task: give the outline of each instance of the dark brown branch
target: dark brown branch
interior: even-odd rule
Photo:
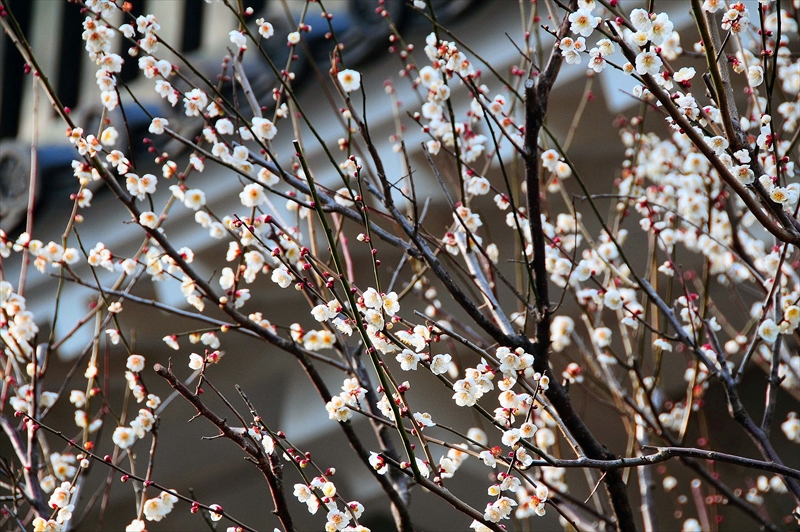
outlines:
[[[447,489],[424,477],[416,479],[420,486],[434,493],[449,503],[455,508],[466,515],[482,523],[490,529],[496,532],[505,532],[505,528],[495,523],[486,520],[482,514],[460,499]],[[407,476],[413,478],[413,474],[410,468],[404,468],[397,462],[385,456],[382,456],[386,462],[393,468]],[[430,466],[436,467],[434,463]]]
[[[217,427],[221,434],[237,445],[251,457],[253,462],[264,476],[269,486],[274,506],[273,512],[281,522],[285,532],[294,531],[295,529],[281,482],[275,474],[271,460],[260,446],[256,445],[246,434],[235,431],[221,418],[207,407],[196,394],[183,385],[168,368],[156,363],[154,370],[157,374],[166,380],[170,385],[174,389],[196,408],[197,412]]]
[[[39,427],[64,441],[68,445],[87,457],[104,464],[110,468],[120,473],[127,479],[143,483],[148,482],[148,485],[198,507],[208,511],[212,511],[221,515],[228,519],[244,530],[252,532],[256,532],[256,529],[245,524],[224,511],[224,510],[216,508],[200,503],[194,499],[186,496],[157,482],[138,476],[117,465],[109,456],[103,457],[83,447],[62,433],[42,423],[38,420],[22,412],[22,414],[25,418]]]
[[[695,448],[671,447],[643,446],[644,449],[653,449],[658,451],[656,454],[634,459],[635,460],[652,458],[653,456],[655,461],[663,461],[673,457],[690,457],[729,463],[753,469],[767,471],[779,474],[791,478],[800,479],[800,470],[795,469],[773,462],[769,462],[741,457],[741,456]]]
[[[536,326],[537,343],[533,345],[535,356],[535,367],[537,371],[550,374],[551,383],[546,395],[575,439],[581,445],[588,459],[606,460],[613,459],[613,455],[600,444],[573,408],[566,392],[558,383],[558,377],[552,374],[549,364],[550,330],[551,313],[548,294],[548,276],[545,263],[545,238],[541,218],[541,180],[539,174],[539,160],[538,138],[546,116],[549,95],[564,59],[555,43],[547,63],[537,77],[532,72],[525,84],[525,166],[527,190],[528,220],[530,226],[533,249],[531,260],[537,309],[539,313]],[[625,483],[618,470],[611,470],[605,475],[604,483],[612,504],[619,528],[624,532],[636,531],[636,526]],[[558,38],[565,36],[570,25],[566,15],[558,30]],[[573,11],[578,4],[574,0],[569,3]]]
[[[770,369],[766,394],[765,405],[761,426],[762,430],[768,438],[771,431],[773,419],[777,402],[777,397],[779,388],[784,379],[779,376],[780,360],[780,356],[783,339],[780,335],[773,345],[771,350],[772,358],[770,364]]]
[[[78,284],[94,290],[101,290],[107,294],[112,295],[140,304],[150,306],[168,313],[210,324],[218,327],[229,326],[232,331],[236,331],[251,337],[260,338],[262,337],[252,330],[244,327],[232,327],[230,323],[220,320],[195,312],[188,311],[153,300],[133,295],[127,292],[104,287],[100,288],[94,285],[81,280],[64,277],[64,280]],[[313,352],[307,351],[306,354],[308,357],[346,372],[350,371],[350,368],[345,364],[336,360],[323,356]]]
[[[47,505],[46,498],[36,475],[36,471],[28,467],[26,446],[17,429],[6,415],[0,415],[0,423],[9,441],[23,468],[27,490],[23,495],[33,507],[38,516],[46,517],[51,513]]]

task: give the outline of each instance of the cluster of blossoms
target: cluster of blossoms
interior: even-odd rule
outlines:
[[[154,412],[162,402],[156,394],[148,394],[138,374],[145,368],[145,360],[143,356],[134,354],[129,356],[127,362],[126,380],[133,395],[139,403],[145,402],[147,408],[140,409],[135,419],[130,422],[129,426],[120,426],[116,427],[112,436],[113,443],[121,449],[126,449],[130,447],[139,439],[144,438],[146,434],[152,430],[156,422]],[[85,400],[78,391],[74,391],[70,399],[77,398],[76,407],[80,408]]]
[[[32,238],[28,233],[24,232],[11,242],[4,233],[0,234],[0,256],[4,257],[8,257],[12,251],[18,252],[27,251],[33,259],[33,264],[39,272],[45,273],[48,264],[53,268],[58,268],[64,265],[73,265],[79,262],[80,258],[80,254],[75,248],[69,247],[65,247],[58,243],[51,241],[46,244],[39,240]]]
[[[84,31],[82,37],[86,43],[85,47],[89,54],[92,61],[99,67],[96,73],[96,80],[101,92],[101,100],[106,109],[110,111],[115,109],[119,103],[119,97],[116,88],[117,81],[116,76],[122,69],[123,59],[117,54],[111,52],[112,46],[112,40],[116,33],[115,30],[92,17],[87,16],[83,24]],[[92,10],[99,13],[107,9],[109,4],[114,7],[112,2],[96,2]]]
[[[428,142],[428,150],[435,155],[443,145],[450,150],[457,150],[466,165],[474,163],[485,150],[486,136],[476,133],[469,122],[451,122],[448,116],[447,109],[451,91],[448,80],[477,78],[478,73],[474,70],[471,63],[454,42],[438,41],[433,33],[427,37],[425,51],[432,65],[423,67],[419,72],[418,83],[427,89],[427,101],[422,107],[421,117],[428,121],[423,130],[434,138]],[[472,114],[477,119],[482,117],[479,104]]]
[[[176,496],[166,491],[162,491],[159,495],[160,496],[145,500],[143,507],[143,514],[148,521],[160,521],[170,513],[178,499]]]
[[[516,519],[524,519],[533,515],[543,516],[545,512],[545,504],[550,494],[546,486],[540,484],[530,490],[522,486],[520,480],[511,475],[502,473],[497,476],[501,483],[489,487],[489,494],[498,497],[495,501],[487,505],[483,516],[489,522],[496,523],[504,519],[509,519],[514,507],[518,507],[515,513]],[[469,527],[478,532],[487,532],[491,529],[482,523],[476,520]],[[517,495],[518,501],[501,495],[504,490]]]
[[[54,519],[45,519],[41,517],[35,518],[32,524],[36,532],[60,532],[63,528],[64,524],[72,519],[72,514],[75,508],[71,501],[75,488],[69,481],[65,481],[59,486],[54,489],[47,504],[57,512]]]
[[[33,314],[26,307],[26,299],[22,296],[15,292],[13,285],[7,281],[0,281],[0,338],[5,346],[4,353],[10,358],[23,362],[30,361],[33,350],[30,342],[34,339],[39,330]],[[30,364],[27,369],[33,374],[35,365]]]
[[[343,391],[338,395],[333,397],[326,405],[326,409],[330,419],[341,422],[349,420],[353,414],[351,408],[361,408],[367,391],[359,385],[357,379],[352,378],[350,379],[345,379],[341,389]]]
[[[314,477],[309,484],[295,484],[293,493],[300,503],[306,503],[309,513],[316,514],[320,507],[324,507],[327,511],[325,528],[326,532],[370,532],[367,528],[361,525],[350,523],[360,519],[364,511],[363,505],[357,501],[351,501],[344,504],[344,510],[340,510],[337,501],[338,497],[336,486],[328,479],[324,477]]]

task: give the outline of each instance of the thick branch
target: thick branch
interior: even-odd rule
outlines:
[[[550,326],[551,314],[548,295],[548,276],[545,263],[545,239],[541,218],[541,180],[539,174],[539,160],[538,137],[546,116],[549,94],[555,82],[563,60],[558,46],[554,45],[547,64],[535,79],[532,75],[525,83],[525,149],[527,153],[525,161],[528,213],[533,249],[531,264],[534,276],[536,303],[539,314],[536,325],[535,368],[541,372],[551,372],[551,384],[546,394],[570,431],[590,459],[608,460],[613,458],[612,454],[600,444],[574,410],[566,392],[559,384],[549,367]],[[607,471],[604,480],[605,486],[611,500],[620,530],[627,532],[637,530],[629,500],[626,486],[618,470]],[[568,33],[569,21],[565,15],[558,31],[558,37],[562,38]],[[574,10],[577,4],[573,0],[569,7]]]
[[[22,466],[24,473],[27,492],[24,494],[34,509],[37,515],[41,517],[46,517],[51,513],[46,502],[46,497],[40,485],[36,476],[36,471],[30,468],[27,459],[27,449],[18,431],[13,425],[10,419],[4,415],[0,415],[0,423]]]

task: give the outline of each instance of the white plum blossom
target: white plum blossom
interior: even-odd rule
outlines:
[[[660,57],[653,51],[643,51],[638,54],[635,61],[636,71],[639,75],[644,75],[648,74],[655,77],[659,72],[663,63]]]
[[[246,37],[242,32],[237,30],[229,31],[229,38],[231,43],[241,50],[247,48],[247,42]]]
[[[247,184],[239,195],[241,203],[246,207],[257,207],[265,203],[267,199],[264,189],[262,186],[256,183]]]
[[[202,90],[195,88],[184,95],[184,107],[186,116],[199,116],[208,104],[208,97]]]
[[[650,16],[651,23],[647,34],[648,38],[654,45],[659,46],[672,35],[674,26],[666,13],[660,13],[654,17]]]
[[[581,52],[585,51],[586,47],[584,37],[578,37],[576,40],[569,37],[564,37],[559,43],[559,47],[566,63],[571,64],[581,64]]]
[[[203,207],[206,203],[206,199],[205,192],[199,189],[190,189],[183,192],[183,202],[186,207],[196,211]]]
[[[430,367],[432,373],[439,375],[447,372],[449,367],[451,363],[451,355],[447,354],[440,354],[435,356],[434,356],[431,362]]]
[[[256,138],[263,141],[266,140],[271,140],[277,135],[277,129],[273,122],[267,119],[259,117],[254,117],[252,120],[252,131]]]
[[[135,433],[132,428],[126,427],[121,426],[116,428],[112,436],[112,441],[118,446],[122,449],[126,449],[133,445],[136,441],[136,437]]]
[[[337,72],[337,78],[343,90],[347,93],[359,90],[361,86],[361,74],[355,70],[348,69]]]
[[[255,21],[258,27],[258,31],[262,38],[267,39],[271,38],[274,34],[274,28],[272,24],[266,21],[262,18],[260,18]]]
[[[584,37],[588,37],[598,25],[601,19],[592,15],[591,12],[585,9],[580,8],[570,14],[568,18],[571,24],[570,29],[571,33],[576,33]]]
[[[761,339],[768,343],[774,343],[780,333],[780,329],[777,325],[773,320],[768,318],[763,321],[758,328],[758,334]]]
[[[407,371],[416,370],[419,361],[423,359],[424,355],[419,354],[412,351],[408,349],[404,349],[403,351],[396,356],[396,360],[400,363],[402,370]]]
[[[762,84],[764,80],[764,73],[762,67],[754,65],[749,67],[747,73],[748,85],[751,87],[756,87]]]
[[[292,281],[292,277],[289,272],[286,268],[279,268],[274,270],[271,277],[272,281],[279,285],[282,288],[286,288],[290,285]]]
[[[153,194],[156,190],[157,180],[156,176],[149,174],[144,174],[141,177],[133,173],[128,173],[126,176],[126,186],[130,194],[140,200],[144,200],[147,194]]]

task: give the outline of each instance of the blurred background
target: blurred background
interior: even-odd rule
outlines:
[[[376,532],[392,529],[388,507],[370,473],[356,463],[336,422],[329,420],[324,405],[292,357],[263,342],[232,332],[221,336],[225,358],[207,374],[217,388],[245,413],[232,385],[240,385],[272,429],[282,430],[299,449],[309,452],[320,467],[335,467],[337,487],[346,500],[360,500],[367,508],[362,523]],[[216,432],[204,419],[186,423],[196,412],[179,397],[161,414],[154,478],[205,503],[215,503],[257,529],[277,527],[265,481],[233,444],[223,439],[203,440]],[[408,82],[397,77],[403,63],[388,51],[390,33],[373,0],[325,1],[349,67],[359,69],[368,98],[366,104],[370,128],[386,162],[401,168],[400,155],[391,150],[396,118],[383,82],[391,80],[403,105],[401,115],[416,177],[417,195],[432,200],[427,219],[430,231],[443,233],[452,220],[443,195],[418,147],[426,138],[405,114],[420,105]],[[596,78],[587,77],[585,67],[565,65],[550,101],[549,127],[563,139],[572,129],[571,157],[594,192],[611,192],[624,152],[615,127],[621,115],[634,116],[641,107],[630,95],[633,80],[610,69]],[[75,4],[51,0],[10,0],[11,7],[26,32],[43,69],[78,122],[90,133],[102,114],[93,68],[83,48],[81,24],[85,16]],[[0,38],[0,227],[15,238],[24,227],[34,129],[32,77],[23,74],[23,61],[7,38]],[[224,5],[196,0],[132,0],[133,14],[154,13],[163,29],[158,33],[214,80],[236,21]],[[439,20],[503,76],[521,60],[513,42],[521,43],[519,3],[509,0],[434,0]],[[71,209],[70,195],[79,189],[69,164],[77,156],[64,135],[65,127],[41,98],[37,127],[39,176],[33,236],[45,242],[59,239]],[[313,5],[306,22],[312,26],[293,69],[301,105],[332,151],[343,134],[328,73],[330,48],[318,7]],[[161,340],[164,335],[194,330],[199,325],[144,305],[126,303],[120,320],[149,366],[173,362],[179,378],[189,376],[188,354],[203,349],[182,339],[180,352],[169,350]],[[87,250],[101,241],[118,256],[130,256],[141,243],[141,234],[109,191],[100,188],[78,229]],[[194,223],[192,210],[174,207],[165,228],[174,245],[193,248],[196,268],[211,278],[223,267],[227,243],[210,239]],[[281,291],[264,276],[249,287],[253,296],[243,310],[260,312],[278,326],[309,322],[308,309],[295,298],[294,290]],[[690,438],[711,437],[717,450],[757,457],[755,449],[727,415],[721,390],[711,387],[703,414],[711,435],[691,429]],[[484,424],[467,409],[454,410],[447,392],[430,376],[417,374],[413,383],[414,407],[461,431]],[[617,415],[589,389],[572,388],[573,401],[599,439],[615,453],[626,453],[627,436]],[[278,65],[289,57],[284,35],[294,30],[304,2],[252,0],[243,2],[275,26],[276,34],[264,47]],[[696,515],[688,484],[691,477],[675,462],[657,468],[657,480],[668,471],[679,478],[679,489],[667,495],[659,490],[659,518],[664,530],[675,530],[684,519]],[[225,215],[239,212],[239,179],[209,163],[204,173],[191,176],[191,186],[205,190],[213,211]],[[422,531],[466,530],[470,521],[435,497],[413,489],[411,511]],[[163,104],[122,45],[118,52],[127,59],[121,76],[151,114],[166,117],[177,127],[181,117]],[[487,467],[470,458],[446,487],[479,509],[486,505]],[[54,308],[55,279],[31,269],[25,295],[45,338]],[[399,0],[386,0],[385,5],[407,42],[415,44],[418,61],[425,61],[422,49],[431,24]],[[121,530],[136,516],[130,484],[111,483],[102,530]],[[151,120],[123,95],[132,140],[130,148],[141,172],[161,173],[141,141]],[[63,337],[88,311],[95,292],[67,283],[56,338]],[[61,347],[47,378],[54,387],[80,358],[93,336],[91,322]],[[125,351],[118,346],[106,346],[101,371],[113,376],[106,391],[116,409],[124,393]],[[269,106],[276,81],[253,49],[246,54],[245,67],[259,101]],[[96,530],[108,469],[94,464],[83,497],[98,499],[78,529]],[[185,308],[178,281],[144,282],[136,286],[134,295]],[[149,530],[200,530],[205,524],[181,502],[164,522],[147,524]],[[306,129],[303,133],[310,166],[321,183],[336,183],[325,155]],[[685,356],[677,353],[665,380],[667,394],[678,398],[684,391]],[[682,36],[694,36],[693,23],[684,2],[663,3]],[[68,434],[77,434],[69,402],[64,401],[45,421]],[[324,518],[308,516],[303,504],[290,500],[301,530],[321,529]],[[584,501],[591,492],[581,471],[567,472],[571,494]],[[755,480],[721,464],[715,467],[733,487],[749,488]],[[735,511],[720,507],[724,530],[745,530],[751,525]],[[745,400],[758,413],[767,379],[757,374]],[[368,287],[372,271],[364,257],[354,256],[358,286]],[[158,136],[154,144],[180,162],[189,158],[178,145]],[[149,372],[143,375],[150,391],[166,399],[172,391]],[[16,254],[3,262],[3,276],[15,283],[20,268]],[[776,450],[797,468],[800,457],[777,436]],[[333,394],[338,391],[343,375],[319,365]],[[280,122],[275,146],[288,146],[293,134],[287,122]],[[400,254],[381,251],[389,276],[401,262]],[[545,531],[560,528],[553,510],[534,527]],[[107,416],[99,448],[109,450],[113,419]],[[451,352],[461,367],[478,362],[452,344]],[[557,375],[577,354],[566,351],[553,359]],[[361,419],[354,424],[369,446],[375,441],[370,426]],[[109,116],[121,134],[119,146],[129,146],[118,110]],[[487,235],[501,235],[504,219],[487,219]],[[448,319],[466,321],[441,291]],[[464,87],[455,87],[453,100],[465,111],[468,101]],[[144,440],[133,447],[142,468],[149,446]],[[206,394],[210,408],[231,419],[220,401]],[[632,226],[632,247],[641,239],[643,260],[647,240]],[[84,387],[82,366],[66,389]],[[426,305],[409,298],[402,310],[424,310]],[[636,507],[638,494],[635,473],[630,476],[632,502]],[[157,205],[169,194],[164,180],[154,198]],[[286,468],[288,492],[300,476]],[[116,275],[98,269],[99,280],[109,283]],[[579,122],[573,123],[576,108],[588,99]],[[774,419],[786,419],[785,396]],[[494,96],[502,85],[484,76]],[[410,279],[407,269],[398,276],[398,289]],[[2,438],[0,454],[10,456],[9,444]],[[664,133],[656,116],[647,125]],[[486,177],[499,180],[499,169],[492,167]],[[456,173],[441,160],[446,177]],[[439,429],[432,428],[432,436],[449,437]],[[726,304],[726,294],[719,294],[718,305]],[[583,219],[596,228],[587,211]],[[435,459],[447,450],[434,449]],[[736,438],[714,437],[734,433]],[[513,264],[506,268],[513,279]]]

